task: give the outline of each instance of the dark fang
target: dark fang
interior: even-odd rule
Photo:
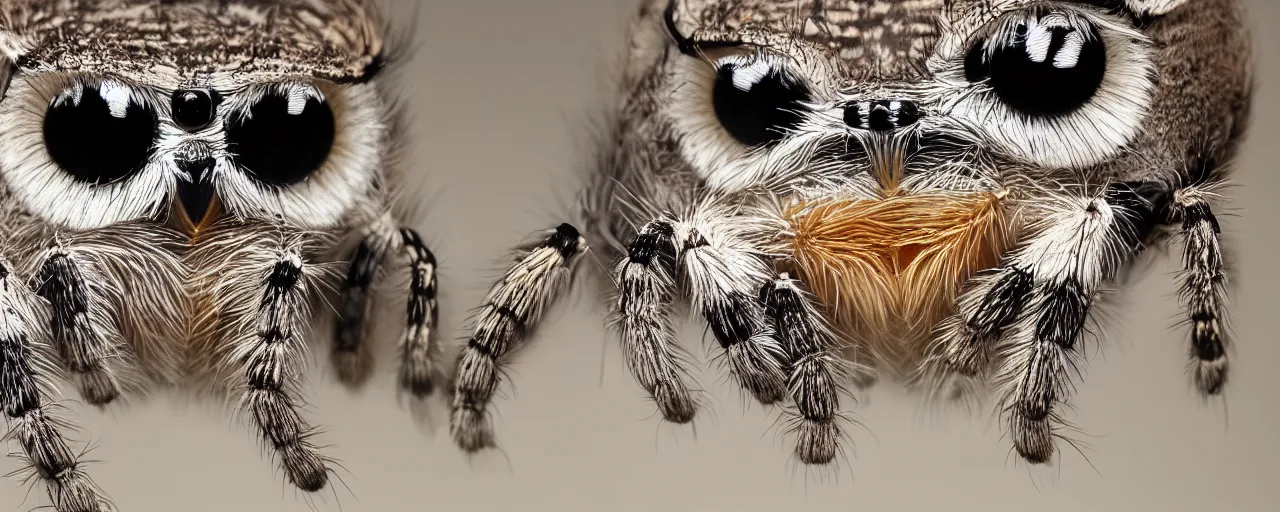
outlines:
[[[215,161],[211,158],[207,157],[192,161],[177,161],[178,168],[187,175],[189,181],[180,181],[178,187],[178,197],[183,209],[193,225],[199,226],[210,210],[214,193],[212,184],[202,182],[203,178],[212,170]]]

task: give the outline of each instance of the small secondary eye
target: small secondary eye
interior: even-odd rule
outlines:
[[[1106,69],[1106,47],[1097,29],[1086,21],[1068,17],[1060,13],[1051,12],[1040,16],[1031,16],[1006,30],[997,31],[997,35],[989,40],[978,41],[969,52],[965,64],[966,77],[973,82],[986,80],[999,98],[1010,107],[1030,115],[1052,116],[1070,113],[1089,102],[1101,87]]]
[[[747,63],[729,61],[718,66],[713,92],[713,105],[716,116],[729,134],[744,145],[755,147],[762,147],[776,142],[784,137],[786,132],[798,126],[806,109],[801,103],[810,98],[809,90],[804,84],[788,75],[785,71],[762,61]]]
[[[322,99],[303,95],[272,92],[265,95],[242,116],[233,116],[226,129],[229,151],[235,155],[238,163],[260,182],[275,186],[289,186],[303,181],[326,162],[335,138],[335,122],[333,113],[328,103]]]
[[[105,83],[97,86],[82,86],[66,90],[51,102],[44,117],[43,130],[45,148],[52,161],[61,169],[79,181],[94,184],[105,184],[122,180],[141,170],[147,163],[157,132],[157,115],[148,106],[132,101],[129,89],[122,85]]]

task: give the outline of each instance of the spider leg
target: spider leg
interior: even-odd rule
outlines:
[[[758,402],[768,405],[779,402],[787,396],[786,375],[787,353],[775,336],[759,298],[759,290],[769,280],[770,272],[764,261],[756,255],[724,225],[714,220],[721,217],[705,212],[694,220],[677,225],[677,239],[681,244],[679,258],[692,305],[700,312],[727,355],[731,372],[742,386],[750,392]]]
[[[358,385],[367,379],[372,362],[365,340],[369,331],[368,325],[373,299],[370,288],[385,263],[386,255],[394,253],[410,272],[406,312],[406,325],[399,344],[401,363],[399,374],[399,386],[420,399],[430,395],[439,376],[435,368],[439,350],[432,342],[438,317],[436,298],[436,262],[434,254],[427,248],[416,231],[409,228],[392,229],[388,223],[376,223],[358,246],[350,262],[341,300],[341,308],[335,328],[332,360],[340,379],[349,385]]]
[[[1191,342],[1192,374],[1198,390],[1205,395],[1219,394],[1227,382],[1228,362],[1225,348],[1228,342],[1224,328],[1227,276],[1220,243],[1220,226],[1202,192],[1192,187],[1175,192],[1172,210],[1173,217],[1181,219],[1181,239],[1183,247],[1183,269],[1179,275],[1181,299],[1191,322]]]
[[[42,383],[53,371],[53,366],[44,360],[32,342],[32,335],[28,328],[30,302],[24,302],[22,286],[11,272],[11,267],[7,261],[0,261],[0,404],[10,429],[5,439],[16,440],[36,475],[46,483],[48,494],[57,512],[98,512],[112,509],[110,504],[82,469],[81,464],[60,431],[60,422],[49,414],[49,404],[44,402]],[[29,301],[38,299],[25,297]]]
[[[500,369],[504,358],[516,345],[524,340],[545,311],[570,285],[574,264],[586,249],[586,243],[576,228],[568,224],[561,224],[540,240],[517,251],[515,263],[487,293],[484,304],[475,316],[472,335],[458,357],[454,387],[450,430],[456,444],[465,451],[473,452],[494,445],[492,423],[487,410],[500,380]]]
[[[799,419],[796,429],[798,436],[795,453],[804,464],[827,464],[836,458],[842,436],[838,421],[840,383],[848,373],[848,365],[836,351],[836,341],[810,296],[802,291],[800,282],[783,274],[762,288],[761,300],[791,363],[787,384]]]
[[[393,235],[386,229],[375,229],[361,241],[351,260],[340,301],[340,308],[335,328],[334,341],[331,360],[339,378],[343,383],[353,386],[363,383],[368,377],[372,362],[365,340],[369,333],[368,321],[373,301],[371,287],[393,243]]]
[[[628,246],[626,255],[615,268],[619,289],[615,311],[610,320],[611,327],[618,332],[626,365],[636,380],[654,399],[664,419],[680,424],[691,422],[696,412],[696,405],[685,378],[687,371],[683,366],[678,353],[675,330],[671,320],[671,307],[676,290],[672,274],[677,254],[674,225],[666,221],[653,221],[643,227]]]
[[[940,398],[946,402],[976,397],[976,392],[988,370],[990,360],[1004,332],[1021,314],[1033,288],[1033,278],[1030,269],[1008,262],[1004,267],[976,276],[969,281],[956,302],[957,312],[942,321],[936,330],[935,339],[912,384],[921,384],[931,401]]]
[[[665,419],[678,423],[691,422],[696,408],[684,379],[676,351],[669,305],[673,297],[674,285],[667,268],[676,266],[694,309],[700,313],[725,352],[732,376],[760,402],[773,405],[786,397],[786,353],[776,338],[758,296],[760,288],[768,279],[768,270],[761,258],[749,252],[749,247],[714,220],[716,216],[709,211],[685,221],[659,219],[647,223],[628,246],[628,253],[615,270],[621,291],[612,323],[618,328],[626,360],[634,377],[654,398]]]
[[[91,272],[93,265],[82,260],[80,255],[58,248],[53,248],[44,256],[35,285],[38,294],[50,303],[52,312],[50,322],[53,344],[85,400],[94,405],[106,405],[121,395],[119,375],[116,366],[127,360],[129,353],[115,319],[109,314],[112,310],[105,297],[107,285],[106,278]]]
[[[1015,265],[1011,265],[999,269],[992,274],[975,278],[968,289],[958,298],[957,313],[943,322],[940,327],[942,347],[945,352],[945,364],[951,369],[964,376],[973,377],[980,375],[984,370],[994,347],[1003,332],[1017,317],[1024,307],[1033,285],[1033,277],[1029,270]]]
[[[1016,449],[1030,463],[1046,463],[1054,452],[1053,431],[1059,419],[1054,410],[1058,403],[1065,403],[1071,390],[1071,373],[1081,365],[1081,340],[1097,291],[1133,258],[1156,225],[1161,206],[1167,203],[1167,191],[1156,184],[1114,184],[1098,197],[1062,199],[1060,207],[1045,218],[1042,230],[1009,258],[1005,268],[1024,269],[1031,277],[1031,287],[1009,286],[1019,293],[995,293],[1003,287],[992,286],[985,295],[1023,305],[1016,319],[1002,333],[999,368],[995,379],[1000,389],[1002,409]],[[1000,310],[993,304],[988,310]]]
[[[437,266],[434,254],[425,246],[417,232],[406,227],[399,230],[399,246],[402,259],[406,262],[411,275],[406,314],[406,326],[399,345],[401,360],[399,383],[401,387],[421,399],[431,394],[437,381],[440,377],[435,363],[439,360],[439,347],[433,343],[434,327],[438,320],[436,270]]]
[[[237,359],[243,365],[244,393],[242,404],[249,413],[262,440],[274,450],[289,481],[302,490],[312,492],[322,489],[328,483],[327,461],[310,440],[315,430],[301,416],[294,391],[304,360],[305,349],[303,335],[309,322],[310,311],[307,294],[301,282],[306,272],[301,256],[297,251],[285,250],[279,253],[274,262],[263,275],[260,298],[253,321],[257,325],[250,338],[237,343]]]

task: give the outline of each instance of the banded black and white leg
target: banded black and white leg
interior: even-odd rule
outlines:
[[[1190,323],[1190,350],[1192,375],[1198,391],[1207,396],[1221,393],[1228,379],[1228,359],[1226,351],[1229,342],[1225,327],[1228,279],[1220,243],[1221,229],[1209,203],[1206,192],[1195,188],[1189,188],[1175,192],[1170,221],[1180,222],[1180,240],[1183,246],[1182,260],[1183,268],[1179,275],[1179,294]]]
[[[619,286],[618,307],[611,322],[618,330],[628,366],[634,377],[654,398],[665,419],[679,424],[691,421],[695,412],[695,403],[688,390],[675,342],[669,306],[676,288],[670,275],[678,275],[682,290],[690,299],[693,309],[700,313],[726,354],[731,374],[761,404],[775,404],[787,396],[787,354],[773,332],[759,298],[759,290],[769,279],[770,272],[762,259],[724,226],[712,221],[713,215],[700,215],[689,221],[655,220],[643,226],[628,247],[628,253],[615,269]]]
[[[274,453],[289,482],[305,491],[313,492],[324,488],[328,480],[328,461],[311,441],[316,430],[301,416],[297,388],[305,361],[305,344],[303,336],[310,321],[310,297],[304,280],[308,271],[298,251],[286,249],[280,252],[274,262],[262,274],[260,299],[251,321],[255,325],[250,338],[237,343],[239,359],[243,365],[244,393],[242,404],[255,426],[260,438]]]
[[[111,402],[121,395],[120,367],[127,364],[129,352],[106,297],[111,285],[103,275],[94,271],[95,267],[81,255],[55,246],[45,254],[37,274],[35,286],[38,294],[49,302],[51,309],[49,323],[54,346],[72,380],[88,403],[101,406]]]
[[[473,452],[495,445],[492,422],[488,409],[501,379],[501,367],[510,351],[526,339],[545,311],[570,286],[576,262],[587,248],[586,241],[573,225],[562,224],[514,252],[514,263],[490,289],[473,320],[472,334],[458,356],[455,379],[450,430],[455,443],[465,451]]]
[[[430,395],[438,381],[442,380],[438,370],[439,348],[433,341],[434,327],[438,322],[436,270],[437,264],[434,255],[427,248],[414,230],[405,228],[400,230],[401,258],[409,268],[410,278],[405,329],[399,344],[400,360],[399,384],[401,388],[420,398]]]
[[[51,404],[46,402],[45,391],[48,387],[47,380],[56,372],[33,342],[35,337],[29,327],[35,316],[31,307],[36,299],[11,272],[9,261],[0,260],[0,402],[9,430],[3,439],[15,441],[29,463],[34,475],[44,482],[54,509],[58,512],[100,512],[112,509],[110,503],[83,470],[82,464],[60,431],[65,422],[57,420],[50,413]]]
[[[398,381],[400,388],[421,399],[430,395],[438,381],[442,379],[438,371],[439,348],[434,342],[435,328],[438,318],[436,298],[437,290],[436,272],[437,264],[434,254],[427,248],[416,231],[408,228],[394,229],[376,229],[362,240],[351,261],[342,297],[333,348],[333,362],[341,381],[356,386],[367,378],[371,363],[366,341],[369,331],[368,323],[373,301],[371,288],[389,256],[393,255],[409,272],[405,327],[399,343],[400,365]]]
[[[628,247],[628,255],[615,269],[618,291],[615,313],[610,317],[610,325],[619,335],[626,364],[636,381],[654,400],[664,419],[680,424],[692,421],[697,408],[687,381],[687,373],[676,337],[671,315],[676,292],[674,273],[678,254],[674,226],[668,222],[651,222],[640,230]]]
[[[761,289],[761,300],[790,362],[787,386],[795,408],[796,455],[804,464],[826,464],[832,462],[839,453],[843,435],[840,424],[840,385],[851,373],[851,363],[840,356],[834,336],[815,305],[814,298],[803,290],[799,281],[792,279],[784,273]]]
[[[1053,437],[1059,421],[1054,409],[1069,399],[1071,373],[1081,364],[1081,342],[1098,289],[1113,278],[1137,254],[1161,218],[1169,197],[1166,187],[1151,183],[1123,183],[1110,186],[1098,197],[1061,197],[1033,228],[1034,235],[1007,256],[1001,268],[974,281],[961,298],[958,315],[944,323],[940,344],[950,369],[971,375],[982,371],[987,353],[995,353],[998,361],[995,377],[1004,417],[1017,452],[1031,463],[1046,463],[1054,453]]]
[[[920,384],[930,401],[950,402],[979,399],[993,354],[1006,328],[1020,315],[1033,288],[1033,277],[1029,270],[1010,264],[990,272],[982,273],[969,280],[956,302],[956,313],[943,320],[936,330],[935,340],[916,378],[915,384]]]

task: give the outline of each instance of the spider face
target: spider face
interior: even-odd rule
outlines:
[[[870,2],[835,13],[828,7],[824,19],[854,18],[848,24],[815,25],[805,37],[793,38],[782,32],[794,9],[767,3],[738,3],[726,13],[721,2],[675,2],[669,11],[667,29],[691,58],[671,58],[665,88],[670,100],[664,112],[681,146],[681,155],[711,187],[725,191],[783,184],[856,188],[867,194],[889,195],[899,190],[990,188],[972,169],[997,161],[1033,172],[1093,168],[1116,157],[1131,143],[1148,114],[1155,85],[1149,40],[1122,18],[1083,4],[1002,2],[999,9],[980,2],[938,2]],[[940,160],[953,163],[959,153],[971,171],[937,170]],[[842,36],[825,34],[838,28]],[[891,38],[884,33],[910,34]]]
[[[668,118],[682,157],[710,188],[723,193],[766,192],[779,196],[780,206],[770,215],[781,221],[783,235],[768,245],[771,252],[789,254],[789,270],[807,283],[831,311],[838,324],[906,372],[915,365],[936,324],[952,313],[963,282],[995,266],[1010,244],[1023,201],[1038,194],[1031,188],[1047,182],[1081,185],[1106,181],[1101,166],[1125,150],[1148,115],[1154,84],[1148,39],[1122,19],[1085,5],[1006,2],[996,9],[975,3],[952,5],[940,2],[873,2],[823,14],[833,35],[815,28],[801,38],[778,38],[779,32],[759,32],[789,19],[771,3],[745,4],[726,15],[723,3],[675,2],[667,12],[666,28],[686,53],[670,62]],[[841,26],[840,16],[858,20]]]
[[[309,229],[326,229],[337,226],[373,185],[384,132],[372,120],[378,119],[381,106],[377,97],[363,89],[315,79],[257,82],[222,88],[188,87],[174,81],[164,84],[143,84],[108,75],[50,72],[30,74],[13,83],[0,110],[0,144],[23,149],[0,154],[0,170],[15,194],[27,207],[52,223],[79,230],[99,228],[125,222],[151,219],[192,233],[210,226],[223,216],[284,222]]]
[[[401,178],[391,158],[399,146],[396,118],[379,73],[386,63],[380,14],[366,0],[307,1],[13,0],[0,5],[0,236],[6,243],[0,250],[0,308],[20,314],[0,317],[0,375],[0,403],[21,405],[4,409],[37,474],[48,480],[50,497],[58,512],[104,510],[110,505],[78,467],[75,453],[43,414],[39,372],[53,365],[29,341],[52,340],[62,366],[88,402],[102,406],[157,382],[234,395],[293,486],[315,492],[328,485],[328,461],[311,442],[313,429],[298,411],[297,384],[314,310],[324,290],[340,290],[340,314],[333,331],[333,361],[344,384],[360,385],[371,363],[364,342],[374,280],[392,260],[409,272],[401,385],[419,397],[433,388],[434,257],[413,229],[402,228],[390,194]]]

